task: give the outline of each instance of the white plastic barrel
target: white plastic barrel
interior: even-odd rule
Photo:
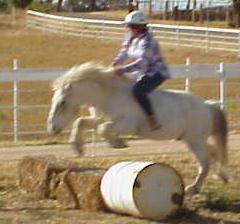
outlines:
[[[174,168],[166,164],[162,163],[135,161],[128,161],[126,162],[121,162],[114,165],[106,172],[101,181],[101,193],[104,201],[107,207],[114,212],[132,215],[140,217],[147,218],[154,220],[161,220],[174,214],[181,207],[184,196],[184,185],[181,177]]]

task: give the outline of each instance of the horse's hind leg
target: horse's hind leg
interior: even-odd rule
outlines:
[[[105,123],[100,126],[101,132],[101,133],[106,140],[109,144],[111,147],[116,148],[123,148],[128,147],[128,146],[125,140],[119,137],[119,136],[116,132],[114,128],[114,123],[109,121]]]
[[[192,151],[199,163],[199,167],[198,174],[193,183],[187,186],[186,189],[185,188],[187,194],[192,195],[197,194],[199,193],[202,186],[203,182],[207,175],[209,170],[209,162],[207,150],[207,141],[204,137],[204,139],[198,139],[193,142],[193,141],[188,142],[189,147],[191,151]]]

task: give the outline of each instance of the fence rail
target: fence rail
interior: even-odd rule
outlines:
[[[1,90],[1,94],[6,94],[10,95],[10,104],[0,106],[0,111],[5,110],[11,111],[12,117],[12,122],[5,124],[0,124],[0,136],[4,136],[8,135],[13,136],[13,141],[18,141],[19,136],[28,135],[35,135],[46,134],[46,130],[45,123],[40,125],[39,120],[37,124],[21,124],[19,117],[20,117],[20,113],[30,110],[33,117],[37,112],[44,111],[45,113],[49,109],[50,95],[48,102],[42,102],[38,104],[35,101],[35,104],[23,103],[20,95],[24,93],[28,94],[37,93],[46,91],[46,89],[37,88],[35,89],[22,89],[21,82],[35,82],[50,81],[55,79],[67,71],[64,69],[18,69],[17,64],[15,60],[13,69],[4,69],[0,70],[0,84],[5,83],[12,83],[11,89]],[[240,94],[237,94],[232,98],[227,97],[228,88],[236,88],[237,92],[239,92],[240,86],[240,80],[236,81],[227,81],[226,78],[239,78],[240,64],[224,64],[222,63],[218,64],[192,65],[190,60],[188,57],[185,65],[180,65],[170,66],[170,69],[173,79],[180,79],[185,81],[181,84],[173,85],[170,87],[184,90],[188,92],[192,90],[192,79],[197,78],[213,78],[217,80],[216,84],[208,83],[198,83],[198,87],[202,88],[203,86],[207,89],[206,93],[206,97],[208,97],[207,91],[211,88],[217,88],[217,95],[212,98],[207,98],[210,100],[214,100],[215,103],[219,104],[222,109],[226,108],[229,117],[235,117],[235,119],[230,119],[230,126],[233,128],[239,128],[240,126],[239,120],[240,110]]]
[[[172,45],[186,47],[202,48],[207,52],[210,50],[218,50],[232,52],[236,53],[240,58],[240,30],[202,27],[188,26],[154,24],[149,24],[150,29],[154,33],[156,38],[163,44],[168,45]],[[107,39],[121,39],[124,32],[124,27],[123,22],[111,20],[100,20],[68,17],[46,14],[28,10],[27,13],[27,26],[31,28],[38,29],[45,31],[81,37],[89,37],[98,38],[102,40]]]

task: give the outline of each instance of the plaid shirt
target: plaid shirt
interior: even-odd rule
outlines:
[[[116,66],[122,64],[126,60],[131,58],[132,62],[122,66],[120,70],[124,73],[128,73],[137,72],[139,78],[144,75],[148,75],[150,76],[159,73],[164,78],[169,79],[170,75],[169,71],[161,55],[157,41],[152,37],[154,36],[148,31],[136,38],[131,38],[131,36],[127,35],[124,40],[121,48],[117,56],[114,58],[113,62]]]

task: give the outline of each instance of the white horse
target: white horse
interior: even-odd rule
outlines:
[[[214,161],[218,163],[217,175],[227,182],[227,175],[224,169],[223,169],[227,162],[227,123],[223,112],[217,107],[206,103],[196,96],[181,91],[163,90],[156,90],[149,95],[150,99],[159,122],[162,126],[159,130],[151,131],[147,122],[145,116],[139,106],[135,101],[132,95],[131,90],[132,83],[128,78],[115,76],[113,68],[106,68],[96,64],[90,63],[86,63],[74,68],[56,80],[53,84],[54,93],[47,123],[49,133],[55,134],[61,131],[74,118],[78,111],[79,107],[83,104],[94,106],[103,112],[107,121],[102,124],[103,136],[114,146],[125,146],[125,141],[118,137],[123,134],[127,134],[136,135],[140,137],[156,140],[173,139],[184,140],[200,164],[198,175],[192,184],[186,187],[187,193],[192,194],[198,193],[209,170],[210,162],[207,147],[207,140],[209,136],[213,136],[217,147]],[[96,117],[95,119],[78,119],[74,122],[71,137],[72,141],[79,147],[79,153],[82,149],[82,139],[77,136],[82,127],[87,126],[92,128],[104,121],[100,118]]]

